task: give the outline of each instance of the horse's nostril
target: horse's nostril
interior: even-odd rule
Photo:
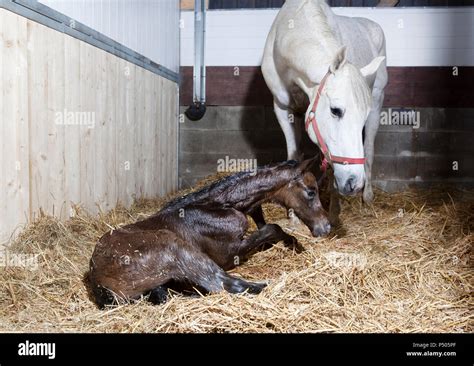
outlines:
[[[356,180],[355,176],[350,176],[347,180],[344,188],[345,192],[350,193],[354,192],[356,185]]]

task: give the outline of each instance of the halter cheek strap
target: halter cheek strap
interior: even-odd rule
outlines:
[[[316,97],[311,110],[305,123],[306,131],[308,131],[311,125],[315,135],[320,148],[323,154],[323,158],[321,164],[321,169],[324,173],[326,171],[328,164],[344,164],[342,165],[351,164],[365,164],[365,158],[357,158],[343,157],[331,155],[327,146],[319,130],[316,118],[316,112],[318,104],[322,91],[327,80],[331,72],[328,69],[328,71],[323,78],[318,88]]]

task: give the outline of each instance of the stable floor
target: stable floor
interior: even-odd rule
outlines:
[[[38,268],[4,267],[0,269],[0,331],[41,332],[473,332],[473,268],[472,261],[474,192],[440,190],[436,191],[408,191],[391,195],[378,191],[372,207],[364,206],[359,198],[344,199],[342,214],[343,226],[327,238],[312,238],[305,227],[287,221],[285,210],[273,205],[266,205],[264,209],[267,221],[279,223],[299,239],[307,250],[301,254],[293,253],[279,244],[271,249],[257,254],[233,272],[249,280],[268,281],[269,285],[260,295],[233,295],[226,293],[191,297],[175,294],[163,305],[153,306],[145,300],[100,311],[90,301],[83,280],[96,241],[105,231],[143,218],[157,211],[165,200],[137,201],[131,209],[118,208],[98,216],[91,216],[78,208],[75,216],[64,223],[46,215],[25,229],[8,253],[37,253]]]

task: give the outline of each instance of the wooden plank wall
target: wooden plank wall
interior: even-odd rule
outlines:
[[[0,243],[5,243],[18,225],[36,217],[40,209],[63,218],[70,216],[70,203],[79,204],[92,212],[111,209],[119,202],[129,206],[134,197],[153,197],[165,194],[177,188],[178,92],[177,84],[95,47],[0,8],[0,167]],[[61,124],[64,119],[74,124]]]

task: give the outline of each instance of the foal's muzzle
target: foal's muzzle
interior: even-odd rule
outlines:
[[[328,220],[329,219],[324,218],[321,222],[314,226],[312,231],[312,235],[315,237],[324,236],[328,234],[331,230],[331,226]]]

